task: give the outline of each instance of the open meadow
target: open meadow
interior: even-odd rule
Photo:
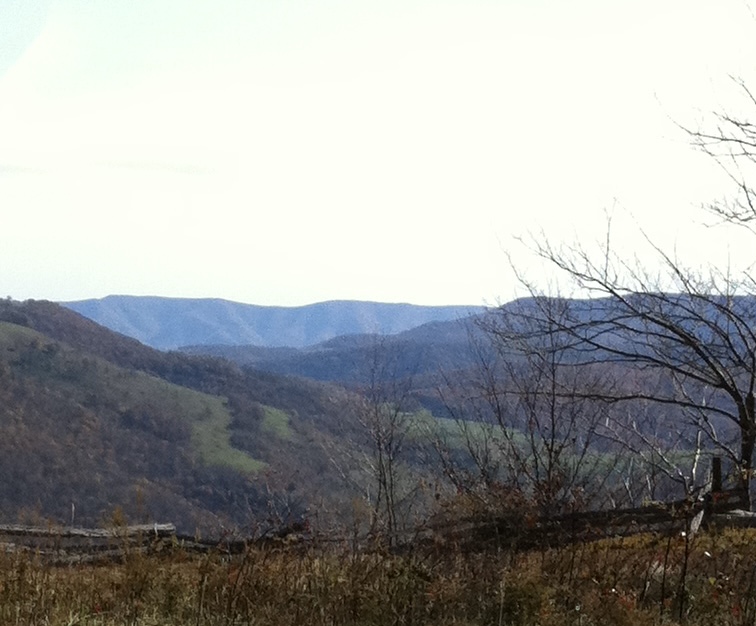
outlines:
[[[756,530],[724,530],[701,532],[692,539],[680,535],[648,534],[520,552],[510,549],[464,552],[449,544],[428,544],[398,553],[354,547],[349,541],[319,545],[315,543],[254,545],[239,555],[189,554],[177,546],[164,546],[149,554],[125,551],[120,562],[104,565],[51,566],[32,553],[0,555],[0,623],[19,625],[209,625],[253,624],[260,625],[505,625],[646,625],[655,624],[730,625],[753,624],[756,617]]]

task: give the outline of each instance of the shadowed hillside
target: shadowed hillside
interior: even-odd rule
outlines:
[[[223,357],[240,365],[283,374],[305,377],[321,381],[331,381],[349,385],[369,380],[371,367],[378,351],[396,364],[396,374],[400,377],[426,378],[442,371],[450,372],[471,366],[470,338],[469,333],[479,332],[471,322],[474,317],[446,322],[433,322],[390,336],[371,334],[341,336],[306,348],[276,348],[248,345],[231,346],[219,345],[200,345],[183,347],[180,351],[192,354],[202,354]]]

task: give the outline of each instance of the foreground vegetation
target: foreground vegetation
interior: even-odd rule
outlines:
[[[429,546],[402,554],[360,550],[348,545],[255,547],[236,557],[217,555],[190,556],[175,548],[167,555],[125,554],[122,563],[102,566],[52,567],[29,555],[9,554],[0,555],[0,624],[180,625],[253,624],[268,625],[331,624],[414,624],[418,625],[561,624],[751,624],[756,617],[756,532],[749,530],[699,534],[692,542],[681,536],[645,535],[522,553],[511,552],[463,553],[448,545]]]

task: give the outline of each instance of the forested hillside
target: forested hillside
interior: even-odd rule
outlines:
[[[97,524],[119,507],[130,517],[173,521],[186,531],[229,524],[241,527],[273,515],[300,516],[308,502],[317,497],[330,498],[336,491],[326,449],[338,450],[350,432],[350,397],[338,388],[251,371],[215,359],[162,353],[106,329],[61,306],[47,302],[5,302],[0,303],[0,448],[0,514],[6,522],[29,517],[69,522],[73,504],[77,523]]]
[[[397,375],[403,377],[421,377],[445,371],[453,371],[469,367],[472,361],[470,349],[470,333],[480,334],[472,317],[445,322],[433,322],[390,336],[371,334],[341,336],[306,348],[273,348],[250,345],[206,345],[186,346],[180,350],[185,353],[221,356],[241,365],[246,365],[268,371],[305,377],[323,381],[333,381],[348,384],[359,383],[368,379],[377,353],[389,353],[396,364]]]

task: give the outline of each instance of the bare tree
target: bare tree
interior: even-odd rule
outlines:
[[[407,439],[411,426],[413,403],[411,395],[413,372],[407,370],[402,356],[386,337],[376,337],[366,353],[366,378],[359,387],[360,398],[357,409],[357,419],[367,439],[367,453],[363,462],[367,472],[366,499],[371,510],[370,535],[391,545],[397,541],[399,532],[407,525],[411,512],[416,485],[410,479],[405,459]]]
[[[753,473],[753,457],[756,444],[756,408],[754,402],[754,388],[756,384],[756,301],[743,295],[747,284],[714,269],[703,275],[691,270],[652,244],[661,268],[655,275],[645,271],[639,258],[627,260],[615,253],[608,238],[595,255],[579,245],[556,248],[543,240],[533,243],[534,250],[565,273],[575,286],[591,295],[591,299],[570,301],[567,310],[557,317],[552,312],[552,298],[540,292],[531,284],[530,315],[550,321],[548,328],[528,337],[531,342],[556,334],[573,342],[573,367],[595,368],[597,364],[637,372],[637,376],[629,377],[610,392],[597,394],[594,398],[603,402],[654,403],[661,411],[674,413],[677,422],[676,435],[686,434],[691,441],[690,450],[700,452],[701,443],[728,456],[737,468],[736,483],[742,494],[742,505],[750,507],[749,483]]]
[[[505,401],[500,391],[500,367],[490,342],[468,326],[468,337],[472,366],[461,371],[440,372],[441,382],[437,391],[451,421],[440,421],[433,424],[428,435],[432,441],[444,475],[451,483],[458,493],[465,493],[485,498],[502,479],[503,468],[502,441],[498,417],[506,414]]]
[[[756,191],[753,186],[753,179],[756,174],[756,123],[752,122],[747,113],[740,115],[725,111],[713,112],[707,124],[699,128],[681,127],[689,136],[694,146],[708,156],[717,164],[732,183],[735,192],[726,200],[712,202],[705,205],[708,210],[725,222],[745,226],[753,231],[756,224]],[[741,96],[747,111],[756,114],[756,97],[743,79],[732,77],[732,82]]]
[[[704,272],[691,269],[649,241],[650,247],[660,269],[652,273],[644,270],[644,264],[638,257],[628,258],[616,254],[608,235],[605,243],[593,254],[580,245],[557,248],[541,238],[531,246],[540,256],[561,270],[578,288],[589,293],[593,300],[577,304],[569,317],[555,318],[543,304],[549,301],[545,294],[528,283],[538,315],[555,321],[557,332],[574,339],[583,365],[622,364],[642,373],[635,386],[627,384],[602,399],[614,402],[649,402],[655,404],[660,414],[673,413],[678,424],[677,435],[688,437],[687,448],[692,453],[689,473],[677,476],[691,490],[702,451],[708,448],[727,455],[736,468],[735,481],[742,494],[742,504],[750,508],[750,484],[754,471],[754,453],[756,446],[756,297],[756,280],[747,270],[740,275],[710,267]],[[713,159],[730,180],[734,191],[728,199],[703,205],[723,223],[745,227],[756,236],[756,122],[751,121],[756,109],[756,97],[743,79],[732,78],[745,108],[713,113],[704,125],[696,129],[683,127],[695,147]],[[655,449],[662,459],[661,448],[648,445],[645,450]],[[638,441],[648,436],[635,431]]]
[[[552,320],[522,314],[514,308],[503,308],[477,320],[477,330],[470,335],[476,366],[463,375],[448,376],[442,391],[448,409],[458,425],[458,437],[455,456],[448,441],[436,440],[446,475],[461,489],[495,497],[498,487],[514,490],[528,498],[543,516],[617,501],[612,487],[621,484],[617,479],[617,455],[611,452],[611,442],[598,440],[600,431],[609,418],[610,406],[591,401],[606,382],[598,370],[590,374],[571,365],[571,346],[566,337],[545,330],[543,324],[553,327]],[[552,301],[554,317],[559,317],[560,302]]]
[[[703,437],[700,431],[695,432],[695,437],[686,429],[680,427],[682,411],[659,411],[654,402],[644,401],[623,402],[623,410],[614,409],[601,430],[601,437],[613,442],[620,454],[626,455],[627,463],[622,465],[623,473],[620,477],[629,503],[640,504],[646,501],[666,500],[679,494],[680,489],[685,495],[693,495],[707,480],[709,467],[703,463]]]

